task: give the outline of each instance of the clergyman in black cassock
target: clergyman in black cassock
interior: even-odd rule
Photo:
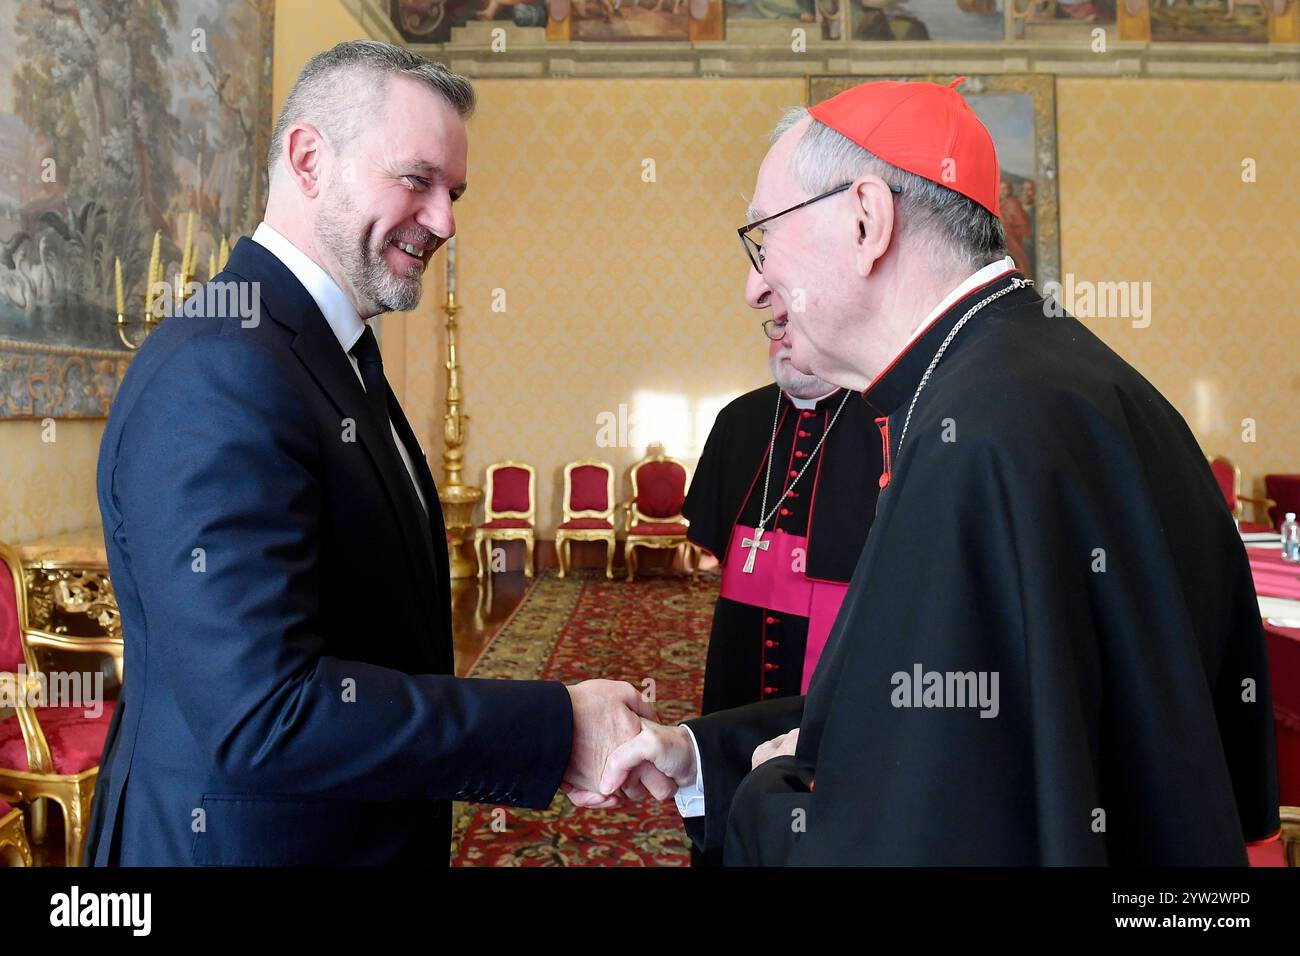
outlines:
[[[724,845],[728,865],[837,864],[1229,864],[1245,862],[1244,842],[1268,838],[1278,831],[1277,787],[1265,646],[1251,575],[1238,533],[1194,438],[1179,415],[1155,389],[1072,316],[1045,316],[1043,300],[1031,287],[1016,288],[981,311],[952,343],[917,404],[901,455],[897,444],[913,393],[936,349],[969,307],[1020,277],[1014,272],[962,298],[922,335],[862,396],[888,423],[893,461],[871,533],[808,694],[688,721],[700,748],[706,813],[687,824],[705,849]],[[997,713],[979,705],[977,686],[963,708],[926,690],[928,673],[998,675]],[[799,726],[798,752],[749,768],[753,747]]]

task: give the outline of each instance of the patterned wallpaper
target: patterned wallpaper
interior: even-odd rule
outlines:
[[[655,439],[692,462],[718,402],[767,380],[759,318],[742,301],[744,261],[735,236],[770,127],[782,107],[803,101],[801,80],[479,81],[481,109],[471,124],[470,191],[459,214],[462,383],[470,416],[466,478],[480,484],[485,464],[508,456],[530,461],[539,472],[539,516],[548,537],[558,517],[562,464],[582,455],[605,457],[622,472]],[[1300,423],[1294,414],[1300,386],[1287,372],[1289,331],[1295,327],[1292,285],[1300,270],[1295,224],[1300,221],[1300,130],[1286,119],[1300,114],[1300,89],[1291,83],[1060,80],[1057,97],[1063,270],[1080,282],[1150,282],[1152,311],[1149,327],[1110,317],[1085,320],[1180,407],[1205,448],[1235,457],[1248,485],[1260,485],[1267,471],[1300,471]],[[38,422],[0,422],[0,540],[21,540],[97,521],[93,479],[101,422],[59,422],[56,443],[45,445]],[[385,364],[440,477],[444,349],[437,268],[419,311],[383,321]],[[619,405],[645,412],[639,428],[619,428]],[[601,414],[613,419],[614,448],[597,444]],[[1241,441],[1244,418],[1256,420],[1256,443]],[[1242,183],[1242,160],[1254,159],[1257,182]],[[505,312],[492,312],[493,289],[505,290]],[[654,183],[642,181],[645,159],[654,159]]]
[[[1063,271],[1082,281],[1149,282],[1151,310],[1147,327],[1135,327],[1133,319],[1093,318],[1087,323],[1143,374],[1182,412],[1206,452],[1231,456],[1242,469],[1243,484],[1263,492],[1263,476],[1270,472],[1300,472],[1300,379],[1297,375],[1295,283],[1300,270],[1300,88],[1295,84],[1210,81],[1072,79],[1059,81],[1057,95]],[[1243,182],[1243,162],[1253,159],[1255,182]],[[1243,440],[1245,418],[1255,421],[1254,441]]]
[[[17,542],[98,524],[99,518],[95,486],[95,472],[103,419],[55,420],[52,432],[38,420],[0,420],[0,542]]]

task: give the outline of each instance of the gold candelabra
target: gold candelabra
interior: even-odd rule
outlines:
[[[461,411],[462,398],[459,380],[459,363],[456,344],[457,317],[460,307],[456,301],[456,252],[454,236],[448,244],[446,273],[447,289],[443,310],[446,316],[447,356],[445,367],[448,373],[444,420],[443,480],[439,486],[439,497],[449,538],[449,560],[452,579],[473,577],[477,572],[477,554],[473,560],[466,557],[463,546],[472,524],[474,510],[483,497],[483,489],[462,483],[461,477],[465,439],[465,424],[470,418]]]
[[[174,290],[164,281],[164,267],[161,261],[161,231],[155,231],[145,283],[144,310],[139,324],[143,333],[136,339],[131,338],[130,327],[135,324],[126,317],[123,276],[120,257],[115,257],[114,269],[116,314],[113,324],[120,340],[129,351],[138,350],[157,325],[166,317],[167,313],[178,309],[184,302],[195,278],[198,257],[197,246],[193,240],[193,211],[187,215],[185,239],[181,255],[180,269],[175,278]],[[229,254],[229,244],[223,236],[218,252],[209,254],[209,280],[224,266]],[[162,299],[169,300],[161,310],[159,315],[158,302]]]

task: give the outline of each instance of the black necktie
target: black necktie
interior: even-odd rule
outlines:
[[[367,324],[362,334],[350,353],[356,358],[368,401],[376,417],[376,424],[382,427],[382,433],[391,441],[391,429],[387,405],[387,384],[383,369],[382,357],[373,329]]]
[[[373,329],[367,324],[363,333],[350,352],[357,361],[365,389],[367,400],[371,407],[379,433],[378,437],[381,444],[393,452],[399,472],[406,480],[405,485],[419,512],[423,512],[419,499],[415,492],[414,478],[408,470],[402,458],[395,439],[387,405],[388,384],[384,375],[382,358]]]

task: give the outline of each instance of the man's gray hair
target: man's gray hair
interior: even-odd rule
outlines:
[[[269,174],[274,177],[288,127],[300,122],[309,122],[317,127],[334,150],[345,149],[382,110],[383,98],[394,75],[413,77],[444,98],[464,120],[473,113],[476,103],[474,90],[467,79],[407,49],[375,40],[354,40],[340,43],[313,56],[305,65],[286,100],[275,125],[268,156]]]
[[[901,186],[902,192],[896,196],[896,226],[900,237],[906,236],[909,242],[930,246],[926,257],[945,266],[972,272],[1005,256],[1005,234],[1000,220],[979,204],[960,193],[925,178],[897,168],[814,118],[791,154],[790,169],[796,180],[810,195],[817,195],[868,173],[876,175],[888,183]],[[810,114],[805,107],[788,108],[772,133],[773,143]]]

